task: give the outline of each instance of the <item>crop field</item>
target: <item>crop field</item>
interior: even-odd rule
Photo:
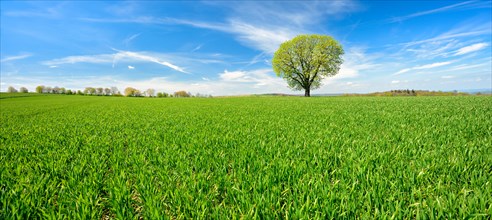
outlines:
[[[248,97],[208,98],[138,98],[48,95],[12,97],[2,94],[0,101],[0,219],[26,219],[39,218],[70,219],[237,219],[242,218],[251,219],[386,219],[490,219],[492,211],[492,97],[478,96],[456,97]]]

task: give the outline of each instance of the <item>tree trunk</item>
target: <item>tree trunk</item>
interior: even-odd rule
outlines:
[[[305,88],[305,95],[303,96],[307,97],[310,97],[310,88]]]

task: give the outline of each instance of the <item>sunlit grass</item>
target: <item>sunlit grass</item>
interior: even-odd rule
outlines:
[[[53,95],[0,99],[0,187],[0,219],[52,218],[85,219],[116,218],[120,219],[145,218],[250,218],[269,219],[288,218],[351,219],[396,218],[427,218],[450,219],[473,218],[488,219],[492,211],[492,97],[251,97],[204,99],[197,98],[149,99]]]

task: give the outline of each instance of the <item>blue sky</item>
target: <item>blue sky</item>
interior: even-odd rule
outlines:
[[[332,36],[342,44],[345,51],[344,62],[338,75],[323,80],[323,86],[311,93],[337,93],[382,91],[396,89],[459,90],[492,88],[492,60],[492,1],[340,1],[274,1],[270,2],[254,1],[186,1],[182,2],[162,1],[137,2],[55,1],[1,1],[1,91],[6,91],[8,86],[20,87],[24,86],[33,91],[37,85],[55,86],[76,89],[117,86],[122,92],[128,85],[144,91],[149,88],[169,93],[179,90],[216,95],[229,95],[269,93],[304,94],[289,89],[285,81],[274,74],[271,65],[272,55],[281,43],[300,34],[323,34]]]

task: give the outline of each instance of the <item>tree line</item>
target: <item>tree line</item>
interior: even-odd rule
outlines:
[[[424,90],[405,89],[401,90],[393,90],[382,92],[378,92],[363,94],[343,94],[346,96],[463,96],[470,95],[469,93],[461,92],[456,91],[458,90],[450,91],[434,91]]]
[[[46,94],[57,94],[74,95],[109,96],[115,96],[138,97],[155,97],[159,98],[176,97],[213,97],[210,95],[202,94],[198,93],[193,95],[189,92],[183,90],[177,91],[171,94],[164,92],[157,92],[152,88],[142,91],[132,87],[126,87],[122,95],[117,87],[104,88],[102,87],[87,87],[83,90],[74,90],[56,86],[54,87],[40,85],[35,88],[35,93]],[[22,87],[18,90],[11,86],[9,86],[6,93],[29,93],[28,88]]]

